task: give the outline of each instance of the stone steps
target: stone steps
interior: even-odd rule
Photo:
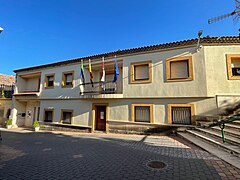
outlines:
[[[232,154],[234,154],[240,157],[240,146],[227,142],[223,143],[221,137],[216,137],[210,136],[210,135],[205,133],[198,130],[187,130],[187,133],[185,134],[188,134],[192,137],[198,138],[199,139],[214,146],[219,147],[228,152]]]
[[[225,131],[225,141],[223,144],[222,139],[221,131],[220,127],[216,126],[210,128],[204,127],[206,128],[195,127],[195,129],[191,130],[189,129],[185,131],[187,132],[178,132],[179,135],[195,144],[200,147],[201,147],[206,150],[213,154],[214,154],[216,150],[217,154],[221,154],[218,157],[226,161],[226,162],[231,161],[230,164],[232,164],[240,169],[240,122],[238,119],[237,121],[225,124],[224,133]],[[229,155],[223,155],[226,157],[221,157],[224,152],[228,154]],[[209,146],[210,148],[209,150],[205,148],[205,146]],[[231,157],[231,160],[227,160]],[[238,163],[234,162],[238,160]],[[221,153],[220,151],[225,151]],[[234,161],[234,157],[236,158]]]
[[[225,128],[226,127],[235,131],[239,131],[240,133],[240,124],[228,123],[230,124],[225,124]]]
[[[225,127],[224,130],[225,134],[228,135],[232,136],[237,138],[240,137],[240,132],[238,131],[233,130],[227,127]],[[221,133],[221,131],[220,127],[216,126],[214,127],[210,128],[216,131],[216,132]]]
[[[217,132],[215,131],[211,128],[196,128],[196,130],[202,133],[204,133],[208,136],[220,139],[222,138],[221,131]],[[225,134],[225,140],[226,142],[240,146],[240,136],[238,137],[234,137],[228,134]]]
[[[211,143],[207,141],[210,139],[203,134],[201,135],[207,139],[205,140],[204,140],[198,136],[189,133],[179,132],[178,133],[179,135],[184,138],[198,146],[214,155],[232,165],[240,169],[240,156],[235,154],[239,154],[239,149],[232,148],[236,153],[234,154],[225,150],[222,150],[222,148],[216,148],[216,145],[215,142]],[[216,142],[220,145],[222,145],[222,143],[217,141]],[[222,146],[228,146],[226,144]],[[209,141],[214,141],[212,140],[211,140]],[[192,131],[194,131],[193,129]],[[213,145],[214,143],[215,145]],[[231,146],[230,144],[229,146]]]

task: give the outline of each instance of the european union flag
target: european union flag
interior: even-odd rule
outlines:
[[[83,84],[85,84],[84,70],[83,61],[81,61],[81,64],[80,75],[82,79]]]
[[[117,62],[116,55],[115,57],[114,70],[114,77],[113,82],[116,82],[118,78],[119,74],[119,71]]]

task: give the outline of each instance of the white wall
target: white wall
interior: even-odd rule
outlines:
[[[240,80],[228,80],[227,63],[226,58],[226,54],[240,54],[240,45],[234,45],[230,46],[206,46],[204,47],[205,59],[206,68],[207,82],[207,86],[208,96],[219,95],[240,95],[240,88],[239,90],[240,84]]]
[[[131,120],[131,105],[134,104],[152,104],[154,105],[153,112],[154,119],[154,123],[159,124],[168,124],[168,104],[194,104],[195,108],[195,115],[198,116],[204,116],[215,115],[218,113],[216,101],[216,98],[173,98],[169,99],[135,99],[113,100],[109,100],[109,120],[112,121],[123,121],[130,122]]]
[[[38,88],[39,78],[28,78],[30,79],[26,79],[26,84],[25,91],[38,91]]]
[[[44,115],[44,109],[54,109],[54,113],[53,122],[60,122],[61,118],[61,109],[65,109],[74,110],[73,115],[73,123],[71,124],[86,126],[90,126],[91,128],[92,108],[92,103],[88,101],[72,100],[43,100],[42,102],[41,100],[40,113],[40,121],[43,121]]]
[[[154,53],[144,54],[125,57],[123,63],[123,94],[125,98],[134,97],[134,98],[141,97],[196,97],[200,96],[202,97],[207,95],[206,88],[206,82],[205,67],[203,57],[203,51],[196,52],[196,47],[191,48],[186,48],[175,50],[158,52]],[[193,64],[193,73],[194,79],[193,81],[173,82],[166,82],[166,59],[169,58],[178,57],[180,56],[192,56]],[[130,64],[136,62],[141,62],[148,61],[150,60],[152,61],[153,69],[153,78],[152,83],[142,84],[130,84]]]
[[[33,122],[37,119],[33,119],[34,117],[34,107],[36,107],[36,117],[37,115],[37,107],[41,106],[40,105],[40,104],[39,102],[29,101],[28,103],[27,101],[26,108],[26,115],[25,122],[25,126],[32,126],[33,124]]]
[[[12,109],[12,100],[10,99],[1,99],[0,97],[0,109],[3,110],[3,117],[0,117],[0,124],[4,122],[3,121],[7,120],[6,119],[6,117],[8,109]]]
[[[23,126],[25,123],[25,117],[23,117],[19,114],[26,113],[26,102],[20,102],[13,97],[12,101],[13,103],[13,108],[11,116],[13,121],[13,125],[16,126]]]

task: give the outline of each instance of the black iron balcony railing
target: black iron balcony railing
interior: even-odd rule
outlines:
[[[14,85],[2,85],[4,84],[0,85],[0,98],[12,98],[12,94],[14,93]]]
[[[81,91],[81,95],[88,94],[116,94],[117,92],[117,84],[113,82],[109,81],[110,82],[96,82],[90,83],[92,82],[81,84],[80,91]]]

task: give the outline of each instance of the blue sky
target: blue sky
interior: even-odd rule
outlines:
[[[210,25],[206,22],[210,18],[230,12],[234,10],[234,0],[170,0],[166,1],[160,0],[59,0],[0,0],[0,26],[4,28],[4,32],[0,34],[0,73],[13,75],[13,70],[16,69],[38,65],[107,52],[116,50],[143,46],[164,43],[174,41],[196,38],[198,30],[203,29],[203,35],[217,36],[230,35],[238,35],[239,22],[234,25],[232,17]]]

